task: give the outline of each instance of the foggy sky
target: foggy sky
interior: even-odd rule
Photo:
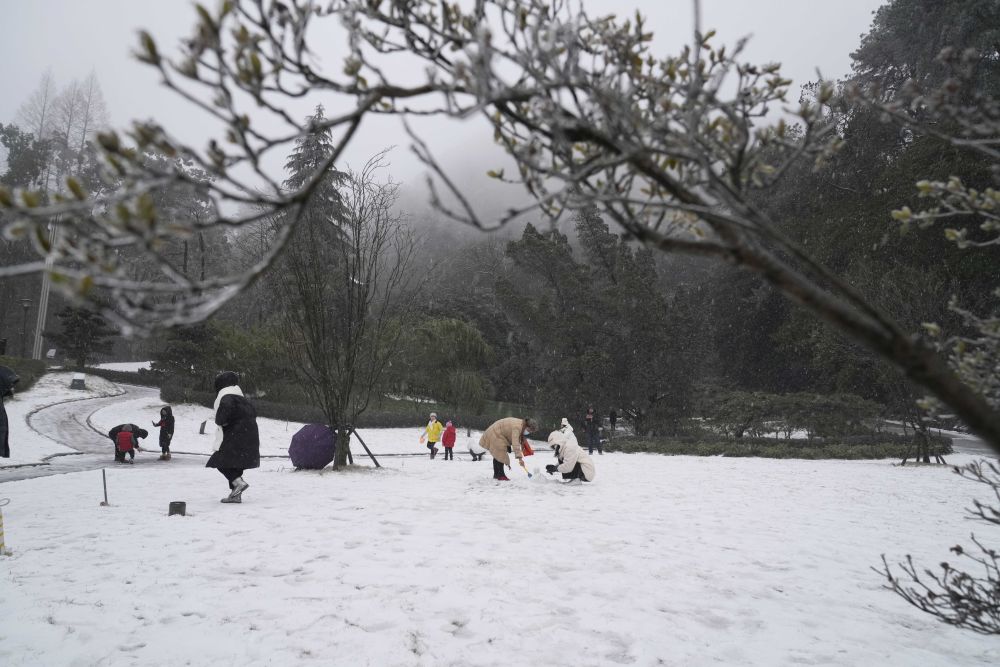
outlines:
[[[165,53],[172,55],[178,39],[188,33],[195,20],[191,3],[180,0],[0,0],[0,14],[6,23],[0,50],[3,83],[0,98],[0,123],[14,121],[18,107],[32,94],[44,72],[50,68],[58,88],[95,70],[102,87],[114,127],[125,127],[130,120],[154,117],[170,131],[200,147],[208,140],[201,114],[158,84],[156,71],[135,61],[130,55],[136,44],[136,30],[148,29]],[[784,75],[799,85],[816,79],[818,68],[825,78],[838,78],[850,73],[850,55],[869,28],[873,12],[884,0],[843,0],[833,3],[810,0],[703,0],[703,28],[718,30],[718,43],[733,44],[743,36],[752,36],[744,57],[749,62],[782,62]],[[647,27],[655,33],[654,54],[678,53],[692,32],[692,12],[690,0],[584,0],[583,4],[592,15],[616,12],[631,16],[636,8],[648,17]],[[478,176],[490,168],[491,134],[468,122],[465,127],[445,126],[429,130],[443,138],[432,145],[437,156],[455,172],[477,176],[475,187],[490,188]],[[390,154],[393,179],[403,182],[410,198],[421,188],[423,168],[409,154],[407,137],[397,127],[362,127],[345,161],[358,166],[364,158],[389,145],[399,146]],[[495,197],[484,189],[481,197]]]

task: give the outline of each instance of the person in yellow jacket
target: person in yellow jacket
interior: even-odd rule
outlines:
[[[436,413],[432,412],[429,417],[429,421],[420,440],[422,442],[426,439],[426,445],[429,451],[432,460],[438,451],[437,444],[440,440],[442,432],[444,429],[443,425],[438,421]]]

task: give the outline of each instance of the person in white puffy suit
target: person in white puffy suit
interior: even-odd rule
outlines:
[[[571,481],[577,479],[586,482],[590,482],[594,480],[596,473],[595,467],[591,458],[579,445],[567,418],[562,418],[560,429],[550,433],[548,441],[558,461],[558,465],[551,464],[546,466],[546,471],[550,474],[561,473],[564,480]]]

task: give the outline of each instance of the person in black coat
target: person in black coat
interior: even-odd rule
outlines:
[[[13,396],[14,387],[20,379],[13,370],[5,366],[0,366],[0,457],[6,458],[10,458],[9,437],[9,423],[5,408],[3,404],[3,398],[7,396]]]
[[[160,428],[159,440],[159,444],[161,448],[161,455],[160,460],[170,460],[171,457],[169,448],[174,430],[175,420],[170,406],[161,407],[160,416],[161,418],[159,422],[154,422],[152,426]]]
[[[244,396],[238,384],[239,378],[235,372],[228,371],[218,374],[215,380],[215,389],[218,393],[215,402],[215,422],[217,426],[215,446],[215,450],[205,467],[217,468],[226,478],[231,490],[229,496],[221,500],[222,503],[241,503],[241,495],[249,486],[242,477],[245,470],[259,467],[259,436],[255,408]]]
[[[598,454],[603,454],[603,449],[600,437],[600,419],[592,406],[589,406],[586,413],[583,418],[584,429],[584,433],[589,454],[593,454],[594,447],[598,448]]]

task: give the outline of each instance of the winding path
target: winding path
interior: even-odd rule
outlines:
[[[159,392],[155,388],[121,384],[124,393],[111,396],[63,402],[41,408],[29,414],[27,418],[28,427],[47,438],[73,449],[77,452],[52,456],[43,464],[0,469],[0,483],[65,473],[100,469],[113,463],[113,446],[105,433],[95,428],[90,421],[91,416],[99,410],[123,401],[157,397]],[[201,456],[182,456],[174,455],[169,466],[204,465],[205,458]],[[148,455],[137,459],[141,461],[140,465],[165,464]],[[157,449],[155,438],[150,448]]]

